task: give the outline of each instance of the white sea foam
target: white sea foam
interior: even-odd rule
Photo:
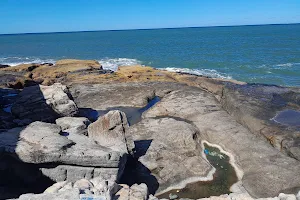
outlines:
[[[21,64],[26,64],[35,63],[39,64],[46,63],[55,63],[55,60],[53,59],[43,59],[32,57],[0,57],[0,64],[8,65],[13,66],[15,66]]]
[[[115,71],[117,70],[119,66],[126,66],[137,65],[141,65],[142,62],[136,59],[124,58],[106,58],[104,59],[98,60],[104,69],[107,69]]]
[[[198,69],[180,68],[173,68],[167,67],[169,68],[159,68],[161,69],[173,72],[180,72],[192,74],[198,75],[211,77],[214,78],[228,79],[232,79],[232,77],[224,73],[219,72],[213,69]]]
[[[275,66],[282,67],[293,67],[295,65],[300,65],[300,63],[286,63],[282,64],[278,64]]]

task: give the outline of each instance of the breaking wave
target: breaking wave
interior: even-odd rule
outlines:
[[[104,58],[106,59],[102,59],[98,60],[100,64],[101,64],[104,69],[109,69],[115,71],[117,70],[119,66],[124,66],[141,65],[142,63],[142,62],[136,59],[124,58]]]
[[[180,72],[192,74],[198,75],[211,77],[214,78],[228,79],[232,79],[232,77],[224,73],[219,72],[213,69],[198,69],[180,68],[173,68],[170,67],[166,68],[159,68],[161,69],[173,72]]]
[[[55,60],[53,59],[43,59],[32,57],[0,57],[0,64],[8,65],[13,66],[15,66],[21,64],[26,64],[35,63],[39,64],[46,63],[55,63]]]

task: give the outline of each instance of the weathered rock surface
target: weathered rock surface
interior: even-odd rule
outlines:
[[[99,145],[113,149],[113,150],[122,152],[127,153],[132,151],[132,149],[128,149],[127,150],[127,146],[133,148],[133,144],[130,144],[130,143],[134,141],[126,141],[125,135],[128,128],[129,127],[125,113],[115,110],[117,111],[111,111],[109,112],[105,115],[101,117],[95,122],[91,124],[88,128],[88,133],[89,137],[96,141]],[[129,143],[128,145],[126,144]]]
[[[61,127],[62,131],[66,132],[70,134],[74,134],[85,135],[87,136],[87,128],[90,123],[90,122],[87,118],[83,117],[64,117],[56,119],[55,123]]]
[[[167,83],[154,82],[150,83],[125,83],[103,84],[75,84],[70,86],[70,91],[75,102],[80,108],[91,108],[95,110],[107,110],[108,108],[121,107],[143,107],[147,105],[148,101],[156,96],[162,97],[163,96],[171,91],[187,87],[186,85],[177,83]]]
[[[148,189],[146,184],[143,183],[139,185],[137,184],[135,184],[130,187],[127,185],[121,185],[122,188],[115,194],[113,200],[147,200],[148,198]]]
[[[19,94],[17,101],[13,104],[12,109],[12,114],[21,119],[29,119],[33,121],[39,121],[52,122],[60,116],[74,116],[78,111],[76,104],[69,98],[68,94],[68,90],[66,86],[59,84],[55,84],[51,86],[45,86],[39,85],[26,88]]]
[[[294,190],[294,192],[299,188],[300,176],[295,176],[295,172],[300,170],[300,162],[285,155],[274,148],[262,138],[254,135],[250,131],[239,124],[225,111],[221,109],[220,104],[212,95],[200,90],[192,90],[181,90],[172,92],[164,97],[161,101],[145,113],[144,116],[146,118],[150,117],[169,116],[184,118],[192,122],[200,130],[199,139],[208,141],[212,143],[220,145],[223,149],[235,156],[237,163],[243,172],[242,181],[245,188],[253,197],[264,197],[277,196],[280,192]]]
[[[17,155],[20,160],[29,163],[62,163],[83,166],[112,167],[118,167],[120,160],[124,153],[114,151],[108,148],[98,145],[90,143],[84,144],[77,144],[63,136],[60,135],[61,130],[58,125],[39,122],[33,122],[22,131],[19,129],[13,129],[7,132],[0,134],[1,141],[0,146],[5,152]]]
[[[252,84],[242,85],[234,85],[228,84],[224,89],[221,101],[223,108],[228,112],[240,123],[249,129],[253,134],[262,135],[276,148],[284,151],[288,154],[297,159],[300,160],[300,153],[299,155],[300,147],[300,133],[299,126],[291,126],[277,123],[272,120],[278,112],[289,109],[298,111],[300,108],[300,89],[296,88],[285,88],[277,86],[259,85]]]
[[[198,133],[197,129],[193,126],[185,122],[169,118],[163,118],[161,119],[146,119],[135,125],[130,128],[130,134],[134,137],[136,151],[135,156],[139,157],[139,161],[148,169],[149,169],[156,178],[159,184],[158,192],[175,185],[179,185],[183,181],[192,178],[206,177],[208,173],[212,168],[206,160],[202,158],[201,153],[202,152],[201,148],[197,146],[197,142],[196,140]],[[141,181],[145,178],[142,169],[141,169],[137,176],[142,176]],[[148,187],[153,187],[153,185],[148,185]]]

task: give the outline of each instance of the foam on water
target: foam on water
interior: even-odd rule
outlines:
[[[232,77],[224,73],[222,73],[212,69],[198,69],[180,68],[173,68],[170,67],[166,68],[159,68],[161,69],[173,72],[180,72],[192,74],[198,75],[211,77],[214,78],[228,79],[232,79]]]
[[[296,65],[300,65],[300,63],[286,63],[282,64],[278,64],[274,66],[281,67],[292,67]]]
[[[0,57],[0,64],[8,65],[13,66],[19,65],[22,64],[26,64],[35,63],[39,64],[46,63],[55,63],[55,60],[53,59],[42,59],[34,57]]]
[[[104,69],[107,69],[115,71],[117,70],[119,66],[128,66],[137,65],[141,65],[142,62],[136,59],[124,58],[104,58],[106,59],[102,59],[98,60]]]

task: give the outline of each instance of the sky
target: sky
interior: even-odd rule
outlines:
[[[192,27],[205,26],[246,25],[263,24],[300,23],[300,0],[0,0],[0,34],[23,33],[50,32],[85,31],[100,30],[144,29],[152,28]]]

